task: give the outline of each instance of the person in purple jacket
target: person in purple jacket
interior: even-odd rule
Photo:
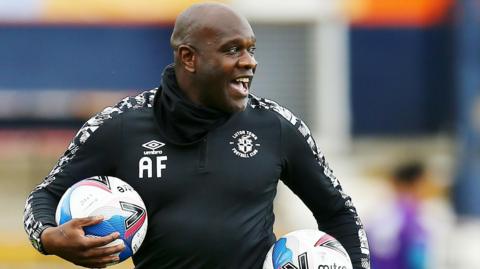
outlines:
[[[392,175],[392,185],[395,195],[393,203],[378,211],[371,222],[367,226],[371,250],[371,255],[372,269],[423,269],[427,268],[427,251],[428,233],[421,221],[421,215],[420,211],[421,199],[420,190],[425,178],[425,168],[420,162],[412,162],[400,166],[396,168]]]

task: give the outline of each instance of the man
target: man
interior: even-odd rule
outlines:
[[[149,216],[149,227],[145,241],[133,260],[137,269],[152,268],[261,268],[267,251],[276,239],[273,233],[273,202],[279,177],[304,201],[312,211],[321,229],[336,237],[347,248],[356,269],[369,267],[368,248],[363,228],[349,197],[344,193],[315,144],[306,125],[288,111],[275,103],[249,94],[251,82],[257,65],[254,57],[255,47],[255,36],[247,20],[225,5],[208,3],[191,6],[177,18],[171,40],[175,62],[164,70],[160,87],[131,98],[126,98],[115,106],[106,109],[91,119],[84,125],[50,174],[28,197],[25,212],[25,228],[36,248],[44,253],[57,255],[76,264],[91,267],[102,267],[117,260],[114,254],[121,250],[120,246],[97,248],[114,240],[118,235],[114,234],[101,238],[87,238],[83,236],[82,227],[98,223],[102,218],[77,219],[60,226],[55,225],[54,213],[57,202],[66,189],[79,180],[96,175],[111,175],[125,180],[137,190],[145,202]],[[146,152],[145,144],[157,147],[155,152]]]

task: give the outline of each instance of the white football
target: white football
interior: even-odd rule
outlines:
[[[268,252],[262,269],[352,269],[352,264],[348,254],[341,244],[333,237],[319,230],[307,229],[305,230],[298,230],[287,234],[278,239]]]
[[[114,245],[124,243],[125,249],[119,254],[120,262],[135,254],[140,247],[146,235],[148,222],[146,208],[143,201],[137,192],[128,184],[122,180],[111,176],[95,176],[80,181],[69,188],[63,195],[57,207],[56,214],[56,223],[60,225],[74,218],[79,218],[91,216],[104,216],[104,220],[100,223],[96,225],[84,227],[86,236],[104,236],[116,231],[120,233],[120,238],[108,245]]]

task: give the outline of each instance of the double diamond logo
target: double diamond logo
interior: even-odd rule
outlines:
[[[143,147],[150,150],[148,151],[144,151],[144,155],[156,155],[164,153],[161,151],[163,150],[157,150],[159,149],[164,146],[165,146],[165,143],[164,143],[154,140],[149,141],[149,142],[142,144],[142,148]]]
[[[155,140],[151,140],[153,141],[150,141],[142,145],[145,148],[149,149],[153,151],[164,146],[165,144],[161,142]]]

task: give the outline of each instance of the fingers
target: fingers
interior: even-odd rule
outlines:
[[[120,235],[118,231],[102,237],[91,237],[85,236],[83,227],[97,224],[103,221],[103,217],[99,217],[90,217],[73,219],[59,226],[46,229],[42,235],[42,242],[49,253],[57,255],[75,264],[90,268],[104,268],[108,265],[118,263],[119,259],[118,254],[125,249],[123,241],[119,239]],[[117,240],[120,244],[114,241]]]
[[[99,247],[88,250],[85,254],[86,255],[90,258],[100,258],[110,256],[116,256],[125,249],[123,242],[122,243],[114,245],[114,246],[103,247]]]
[[[106,236],[100,237],[87,237],[86,239],[88,243],[88,247],[102,247],[114,241],[120,237],[120,235],[117,231]]]
[[[104,247],[118,239],[120,236],[120,232],[114,232],[106,236],[82,236],[81,243],[83,249],[89,249],[101,247]],[[83,235],[83,231],[82,227],[93,225],[100,223],[104,219],[103,216],[95,216],[91,217],[72,219],[72,226],[77,227],[81,230]],[[123,241],[120,240],[121,245],[123,245]],[[113,244],[116,245],[118,244]]]
[[[122,243],[111,246],[91,248],[86,250],[81,253],[81,257],[78,258],[76,264],[79,265],[91,268],[105,268],[106,266],[114,264],[119,262],[119,253],[123,251],[125,247],[122,240]]]
[[[73,223],[81,227],[94,225],[99,223],[103,221],[105,217],[101,216],[89,216],[91,217],[80,218],[76,218],[71,220]]]
[[[119,262],[119,258],[118,255],[112,255],[110,256],[103,257],[97,258],[87,258],[76,262],[75,264],[90,268],[104,268],[109,265],[115,264]]]

